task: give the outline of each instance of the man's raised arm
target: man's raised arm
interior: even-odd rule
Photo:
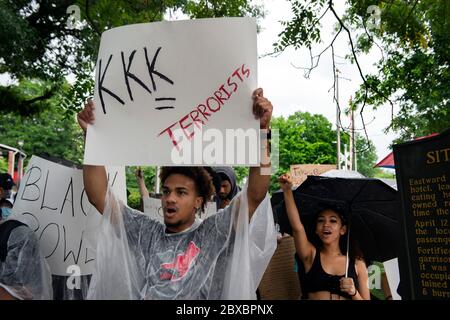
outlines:
[[[269,188],[270,180],[270,148],[268,139],[261,141],[263,149],[261,163],[259,167],[250,167],[248,188],[247,192],[249,209],[249,218],[250,220],[255,210],[264,199]],[[269,130],[273,107],[270,101],[263,96],[263,91],[260,87],[253,92],[253,112],[256,118],[260,120],[260,130]]]
[[[105,198],[107,190],[107,176],[106,171],[104,166],[83,165],[83,177],[86,193],[91,204],[102,214],[104,209],[105,203]],[[85,107],[77,116],[78,122],[80,126],[83,130],[86,136],[87,127],[89,124],[93,124],[95,119],[94,114],[94,104],[92,100],[89,100]]]

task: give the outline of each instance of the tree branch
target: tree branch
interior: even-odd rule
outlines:
[[[51,89],[47,91],[42,95],[28,100],[23,101],[23,105],[29,105],[35,102],[43,100],[46,100],[52,97],[54,89],[53,87],[52,89]]]
[[[260,58],[263,58],[267,56],[273,56],[278,57],[283,51],[284,53],[285,48],[284,48],[280,51],[276,51],[269,53],[261,55]],[[317,23],[321,22],[320,21],[325,15],[328,12],[329,8],[327,7],[325,11],[322,13],[320,17],[316,19],[316,20],[312,25],[313,28]],[[310,71],[308,74],[308,76],[305,75],[306,78],[309,78],[309,75],[314,68],[297,67],[291,63],[292,66],[298,69],[310,69]],[[327,50],[330,46],[327,46],[327,48],[323,50],[321,54],[318,55],[320,55]],[[310,55],[312,58],[312,53],[310,48]],[[312,2],[313,1],[310,1],[307,6]],[[338,36],[336,34],[335,38]],[[318,63],[317,61],[316,68]],[[333,39],[333,43],[334,41],[335,39]],[[338,35],[340,32],[339,30]],[[318,56],[313,56],[316,57]]]
[[[155,14],[152,16],[151,21],[152,22],[156,21],[156,17],[157,19],[160,15],[162,17],[164,13],[164,1],[162,0],[160,0],[159,12],[158,10],[155,10]],[[148,2],[147,3],[148,5]]]
[[[101,33],[98,29],[94,22],[90,17],[89,12],[89,0],[85,0],[85,6],[86,18],[93,30],[96,32],[99,37],[101,37]]]
[[[404,21],[404,22],[401,28],[399,29],[401,30],[406,27],[407,23],[415,8],[419,1],[420,0],[416,0],[413,5],[409,13]]]
[[[377,46],[380,51],[382,57],[381,61],[384,62],[385,58],[384,51],[379,44],[375,41],[373,36],[369,34],[369,33],[366,26],[364,19],[362,17],[362,24],[365,32],[371,42]]]
[[[335,41],[342,30],[342,25],[341,27],[332,40],[330,44],[317,55],[313,56],[311,48],[309,49],[310,55],[310,61],[311,63],[309,68],[307,67],[303,67],[295,66],[295,65],[291,63],[291,65],[295,68],[303,70],[307,70],[304,75],[304,77],[308,79],[313,69],[314,70],[318,66],[320,59],[323,53],[324,53],[331,47],[333,47]],[[317,58],[315,65],[314,63],[314,58]],[[334,53],[333,56],[334,58]]]
[[[358,71],[362,80],[363,80],[365,92],[364,93],[364,97],[363,104],[360,111],[360,114],[362,121],[366,138],[369,139],[365,125],[363,114],[365,106],[366,106],[368,98],[368,93],[369,85],[362,71],[362,69],[359,63],[351,35],[350,31],[338,15],[335,10],[333,6],[333,1],[329,0],[329,7],[330,9],[342,28],[344,29],[348,36],[349,41],[353,57],[357,66]],[[391,100],[383,94],[375,87],[370,86],[371,89],[382,97],[390,103],[392,112],[392,117],[391,122],[393,119],[393,110],[394,106]]]

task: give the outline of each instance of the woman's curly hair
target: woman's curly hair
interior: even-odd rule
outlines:
[[[202,167],[162,167],[161,169],[160,176],[161,184],[164,184],[165,181],[170,175],[177,174],[183,175],[193,180],[195,185],[197,194],[204,199],[201,208],[201,210],[204,212],[206,204],[210,200],[212,195],[216,193],[212,182],[212,178],[208,172]]]

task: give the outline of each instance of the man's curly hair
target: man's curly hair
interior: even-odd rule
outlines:
[[[177,174],[183,175],[193,180],[195,185],[197,194],[204,199],[201,208],[201,210],[204,212],[206,204],[210,200],[212,195],[215,193],[211,175],[202,167],[161,167],[160,178],[162,185],[165,181],[170,175]]]

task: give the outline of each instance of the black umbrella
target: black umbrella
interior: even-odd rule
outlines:
[[[314,235],[315,216],[320,211],[328,207],[335,208],[346,215],[349,223],[350,236],[358,245],[367,261],[385,261],[398,256],[398,244],[400,240],[400,230],[398,219],[400,209],[397,191],[378,179],[360,178],[334,178],[318,176],[309,176],[294,192],[295,201],[300,213],[302,222],[305,226],[309,239]],[[283,201],[277,203],[272,202],[274,214],[282,232],[291,233],[291,230]]]

